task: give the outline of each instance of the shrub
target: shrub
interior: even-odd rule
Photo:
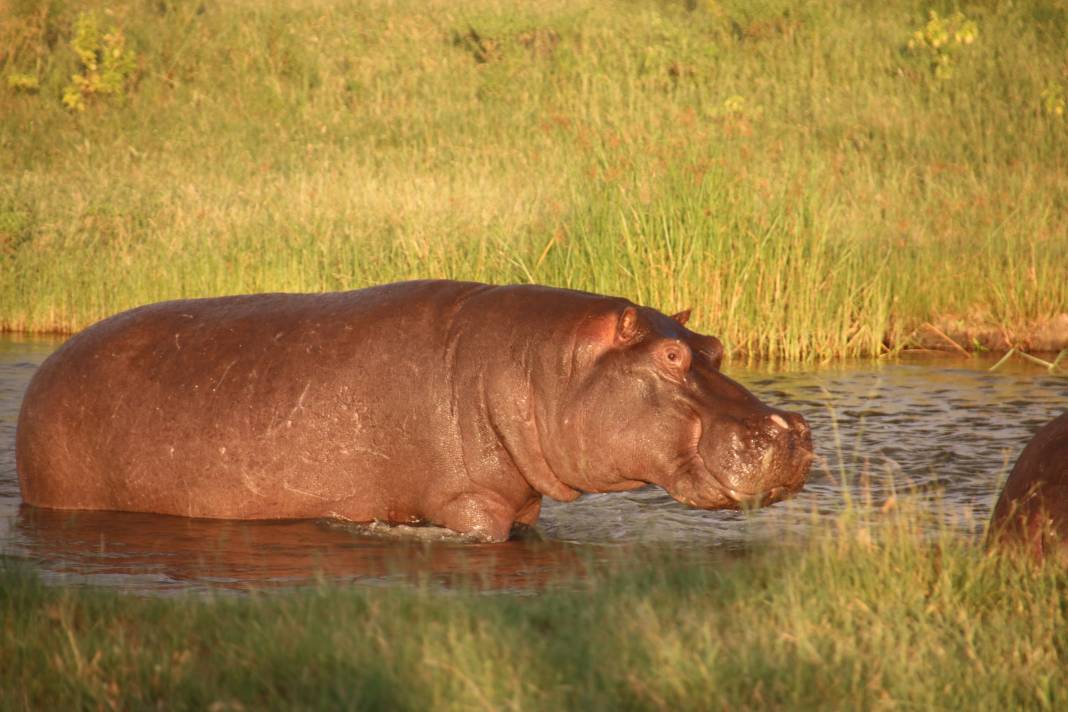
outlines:
[[[82,72],[72,75],[70,84],[64,89],[62,102],[71,109],[80,111],[85,109],[87,99],[100,95],[122,96],[136,64],[136,54],[126,47],[125,37],[121,29],[113,27],[104,32],[99,14],[92,12],[84,12],[79,14],[75,24],[75,33],[71,46],[80,61]]]
[[[926,57],[929,61],[932,72],[937,79],[946,80],[952,77],[956,61],[963,48],[974,43],[978,36],[977,24],[958,11],[947,17],[941,17],[936,10],[930,10],[928,22],[920,29],[915,31],[907,44],[908,49],[913,53]]]

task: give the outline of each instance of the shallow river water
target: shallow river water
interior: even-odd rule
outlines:
[[[234,522],[110,512],[56,512],[21,505],[14,462],[14,435],[20,400],[34,370],[61,341],[0,336],[0,554],[32,562],[48,581],[113,586],[145,592],[292,586],[325,579],[379,585],[416,581],[447,585],[456,581],[514,590],[540,585],[630,543],[682,548],[715,557],[789,538],[803,538],[820,517],[834,515],[847,501],[868,498],[877,506],[905,492],[932,505],[931,526],[958,529],[961,536],[978,537],[1013,461],[1034,430],[1068,407],[1068,375],[1054,375],[1023,361],[1014,361],[990,373],[994,359],[981,357],[913,356],[892,362],[863,362],[801,367],[729,366],[725,371],[771,404],[803,413],[811,425],[818,457],[804,491],[792,500],[754,513],[698,511],[685,508],[656,487],[628,493],[588,495],[571,504],[546,501],[536,535],[492,546],[376,537],[357,527],[324,521]]]

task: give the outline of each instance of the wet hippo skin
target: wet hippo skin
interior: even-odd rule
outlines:
[[[1040,559],[1050,555],[1068,563],[1068,411],[1041,427],[1024,449],[1016,463],[995,506],[990,527],[989,543],[994,546],[1021,549]]]
[[[686,505],[710,509],[769,504],[801,488],[812,457],[809,429],[802,417],[769,407],[719,371],[724,348],[717,339],[686,330],[687,311],[671,317],[623,299],[534,285],[495,286],[451,281],[414,281],[339,293],[253,295],[167,302],[140,307],[103,320],[73,337],[44,362],[28,386],[16,431],[16,466],[24,502],[38,507],[139,511],[199,517],[248,519],[336,517],[353,521],[441,525],[481,540],[504,540],[515,523],[530,524],[537,520],[543,495],[569,502],[583,492],[621,491],[655,483]]]

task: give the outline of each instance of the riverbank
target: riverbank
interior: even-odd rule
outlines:
[[[715,567],[661,551],[622,550],[617,570],[576,578],[534,595],[403,587],[383,589],[328,585],[293,591],[242,595],[145,597],[84,588],[44,586],[33,572],[9,561],[0,565],[0,692],[11,709],[168,707],[205,709],[360,708],[423,709],[665,709],[881,707],[988,709],[1058,709],[1068,702],[1068,628],[1064,607],[1068,573],[1055,566],[1041,567],[985,555],[978,545],[959,537],[919,537],[915,512],[901,516],[891,502],[867,517],[839,517],[821,538],[757,552]]]
[[[994,341],[945,331],[948,314],[1030,349],[1028,330],[1060,319],[1068,304],[1068,136],[1063,38],[1068,31],[1068,13],[1055,2],[966,7],[961,15],[905,0],[877,4],[593,2],[548,4],[304,3],[8,3],[0,21],[0,330],[71,331],[121,309],[161,299],[259,291],[348,289],[402,278],[447,277],[496,282],[531,281],[626,296],[668,311],[693,306],[695,328],[718,334],[736,354],[787,360],[877,355],[906,344],[931,348],[929,323],[968,350]],[[97,79],[84,58],[96,57]]]
[[[953,316],[944,316],[922,324],[904,338],[899,348],[958,352],[965,353],[980,351],[1003,353],[1014,349],[1026,352],[1056,355],[1068,348],[1068,313],[1062,313],[1056,317],[1029,324],[1000,325],[988,320],[971,320]]]

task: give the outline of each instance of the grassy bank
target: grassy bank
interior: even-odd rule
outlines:
[[[659,554],[638,556],[644,563],[534,596],[402,589],[356,589],[328,585],[304,591],[221,598],[144,598],[100,590],[46,587],[28,570],[9,564],[0,567],[0,690],[6,709],[141,709],[160,704],[170,709],[755,709],[1063,709],[1068,700],[1068,573],[1055,567],[1037,568],[985,555],[976,546],[948,536],[925,543],[907,516],[873,531],[846,517],[830,536],[715,567]]]
[[[926,322],[950,315],[1014,332],[1068,309],[1068,62],[1063,49],[1068,10],[1056,0],[959,5],[936,2],[600,2],[518,3],[505,1],[343,3],[0,0],[0,329],[71,330],[126,306],[168,298],[266,290],[342,289],[419,276],[538,282],[620,294],[666,309],[696,306],[696,324],[749,354],[791,359],[873,354],[905,342]],[[94,77],[74,49],[87,46],[131,59],[112,63],[112,83]],[[96,7],[99,40],[77,39],[78,17]]]

